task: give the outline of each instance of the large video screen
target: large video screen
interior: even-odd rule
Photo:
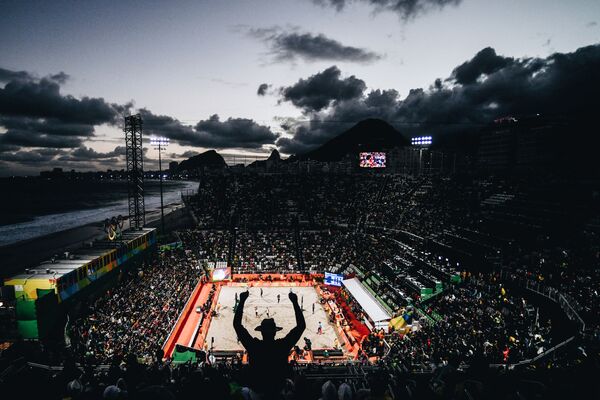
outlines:
[[[211,271],[211,281],[213,282],[217,282],[227,280],[231,280],[231,268],[217,268]]]
[[[342,286],[343,275],[336,274],[325,272],[325,275],[324,282],[326,285],[337,286]]]
[[[360,161],[359,166],[362,168],[386,168],[386,152],[361,152],[359,155]]]

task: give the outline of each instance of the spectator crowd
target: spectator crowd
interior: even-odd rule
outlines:
[[[282,399],[382,399],[421,396],[432,398],[542,398],[577,393],[590,368],[597,368],[600,337],[600,223],[598,206],[585,196],[566,196],[561,182],[527,182],[505,178],[444,176],[278,174],[208,175],[200,182],[198,194],[185,200],[197,225],[176,233],[184,248],[160,253],[140,267],[123,273],[118,284],[81,307],[68,326],[71,350],[60,373],[42,373],[29,365],[11,385],[35,374],[50,398],[245,398],[245,367],[234,362],[175,365],[162,359],[161,349],[194,287],[214,262],[228,263],[237,272],[334,272],[357,277],[395,317],[406,317],[406,322],[418,322],[414,331],[371,331],[361,342],[361,364],[321,369],[317,366],[299,367],[286,383]],[[524,285],[563,296],[555,308],[569,306],[577,325],[568,332],[578,339],[550,356],[512,371],[489,369],[492,364],[512,364],[539,356],[565,338],[556,325],[571,326],[566,317],[559,318],[533,302]],[[348,320],[360,320],[365,316],[359,304],[340,291],[344,301]],[[555,378],[560,374],[571,381],[561,387]],[[336,368],[341,368],[333,379],[327,375]]]

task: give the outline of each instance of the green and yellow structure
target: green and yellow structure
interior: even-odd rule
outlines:
[[[64,305],[72,298],[76,298],[87,288],[99,287],[104,278],[123,268],[128,262],[156,246],[156,228],[144,228],[137,230],[124,230],[118,239],[94,241],[91,245],[67,254],[63,257],[44,262],[34,268],[27,269],[24,273],[5,279],[4,286],[13,286],[15,297],[15,310],[18,332],[23,339],[38,339],[46,337],[54,326],[54,322],[65,309]]]

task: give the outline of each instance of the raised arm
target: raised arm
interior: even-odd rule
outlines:
[[[241,343],[247,348],[247,344],[252,340],[252,337],[247,330],[242,324],[243,311],[245,303],[249,295],[249,291],[244,291],[246,292],[241,293],[239,302],[234,316],[233,323],[234,328],[236,332],[238,338]]]
[[[290,347],[296,344],[301,337],[306,327],[305,319],[304,318],[303,313],[298,303],[298,299],[296,293],[290,292],[288,296],[291,301],[293,305],[295,314],[296,322],[296,327],[289,332],[284,339]]]

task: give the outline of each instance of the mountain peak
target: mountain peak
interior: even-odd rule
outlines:
[[[280,154],[277,149],[274,149],[271,153],[269,157],[268,156],[268,160],[273,161],[277,161],[281,160]]]
[[[319,147],[304,154],[298,157],[302,159],[310,159],[320,161],[338,161],[348,154],[353,154],[363,151],[379,151],[396,147],[401,147],[409,144],[409,140],[387,122],[380,119],[370,118],[361,121],[357,123],[349,129],[328,141]]]

